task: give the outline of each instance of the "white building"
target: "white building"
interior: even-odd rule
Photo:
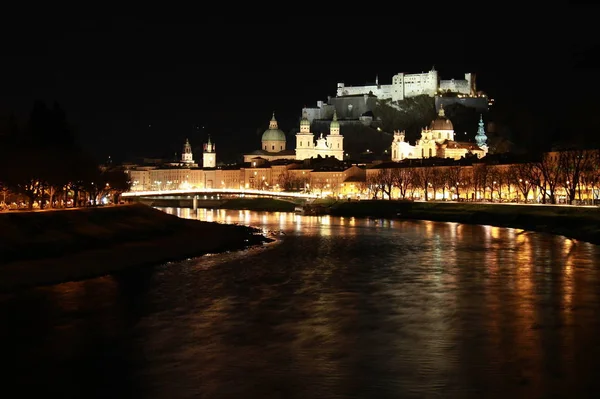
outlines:
[[[183,153],[182,151],[181,163],[185,165],[190,165],[194,164],[193,154],[192,151],[190,143],[188,139],[186,139],[184,146]]]
[[[391,149],[392,155],[392,161],[396,162],[408,159],[429,158],[433,157],[459,159],[468,155],[473,155],[482,158],[487,154],[487,146],[485,146],[485,139],[478,139],[479,144],[483,143],[483,147],[473,143],[455,141],[455,135],[452,122],[445,115],[444,106],[440,106],[438,117],[431,122],[430,126],[422,129],[421,134],[421,138],[417,140],[414,146],[405,141],[405,132],[395,131]],[[483,123],[480,118],[480,130]]]
[[[425,94],[432,97],[441,92],[445,92],[450,91],[456,93],[472,96],[476,94],[475,75],[471,73],[465,73],[465,80],[440,80],[438,73],[434,68],[431,71],[418,74],[411,74],[399,73],[393,76],[391,85],[380,85],[377,77],[374,85],[360,86],[347,86],[343,83],[338,83],[337,88],[337,97],[353,95],[373,94],[380,99],[390,99],[393,101],[398,101],[408,97],[412,97]]]
[[[186,139],[181,157],[182,158],[178,161],[167,163],[166,166],[173,167],[194,168],[199,166],[194,160],[191,145],[188,139]]]
[[[215,146],[216,145],[211,142],[210,135],[208,138],[208,142],[204,144],[203,159],[203,168],[215,168],[216,166],[216,150]]]
[[[330,125],[330,133],[324,138],[322,133],[315,143],[314,133],[310,132],[310,122],[306,111],[304,111],[300,124],[300,132],[296,134],[296,160],[301,160],[320,157],[334,157],[342,161],[344,156],[343,141],[343,137],[340,133],[340,125],[338,121],[336,112],[334,111],[333,119]]]

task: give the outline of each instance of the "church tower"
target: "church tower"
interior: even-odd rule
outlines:
[[[310,158],[313,156],[314,142],[314,134],[310,132],[310,122],[307,115],[307,111],[303,110],[303,115],[300,122],[300,131],[296,135],[296,160],[302,160]]]
[[[204,144],[203,159],[203,168],[215,168],[216,166],[216,154],[215,145],[211,142],[210,135],[208,138],[208,142]]]
[[[485,133],[484,127],[484,123],[482,119],[482,115],[480,113],[480,120],[479,120],[477,133],[475,137],[475,139],[477,146],[483,150],[486,155],[487,155],[488,150],[487,141],[487,137]]]
[[[327,138],[328,146],[331,151],[332,155],[339,160],[344,160],[343,137],[340,133],[340,125],[337,119],[337,113],[334,109],[333,119],[330,125],[330,132]]]
[[[190,143],[188,139],[186,139],[183,150],[181,158],[181,163],[185,165],[189,165],[194,163],[192,150],[191,147]]]

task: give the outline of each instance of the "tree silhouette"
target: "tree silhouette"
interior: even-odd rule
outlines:
[[[42,208],[49,201],[52,207],[59,193],[64,195],[65,203],[69,191],[74,190],[73,195],[77,200],[77,190],[89,180],[98,166],[82,150],[77,141],[73,130],[67,122],[66,114],[57,102],[49,109],[43,101],[35,101],[27,122],[23,128],[19,126],[14,116],[10,117],[4,132],[0,138],[0,182],[11,191],[26,196],[30,210],[38,200]]]

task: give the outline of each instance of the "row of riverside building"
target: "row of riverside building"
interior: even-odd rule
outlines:
[[[483,121],[480,117],[478,132],[473,143],[455,141],[452,123],[441,108],[429,128],[423,128],[421,139],[413,146],[407,143],[402,132],[395,132],[391,148],[391,161],[354,162],[343,157],[343,139],[335,112],[327,139],[320,137],[316,141],[305,112],[301,120],[295,151],[287,149],[285,135],[279,128],[274,114],[261,140],[261,149],[244,155],[244,163],[237,165],[217,166],[215,145],[209,137],[203,147],[202,168],[195,163],[190,143],[186,140],[180,161],[154,166],[129,165],[125,169],[129,176],[132,191],[153,191],[219,189],[313,192],[319,195],[350,199],[380,198],[391,199],[444,200],[595,204],[600,197],[599,150],[577,150],[559,151],[519,157],[511,153],[489,154]]]
[[[257,158],[240,166],[205,168],[174,167],[170,168],[140,167],[127,169],[132,185],[131,191],[157,191],[182,189],[186,190],[218,188],[226,189],[309,192],[316,193],[323,197],[332,196],[341,199],[401,199],[548,203],[598,204],[600,197],[600,150],[572,150],[549,152],[526,158],[512,154],[489,154],[483,158],[471,157],[458,160],[437,158],[409,159],[398,162],[355,163],[351,161],[341,161],[331,157],[300,161],[294,160],[281,160],[269,161]]]

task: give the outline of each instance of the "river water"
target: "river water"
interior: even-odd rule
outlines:
[[[4,363],[2,390],[13,394],[4,397],[114,398],[119,397],[167,398],[476,398],[597,397],[600,365],[600,246],[523,230],[422,221],[391,221],[242,211],[171,209],[165,212],[202,220],[253,225],[280,234],[276,243],[240,252],[206,256],[83,281],[44,287],[0,297],[0,349]]]

